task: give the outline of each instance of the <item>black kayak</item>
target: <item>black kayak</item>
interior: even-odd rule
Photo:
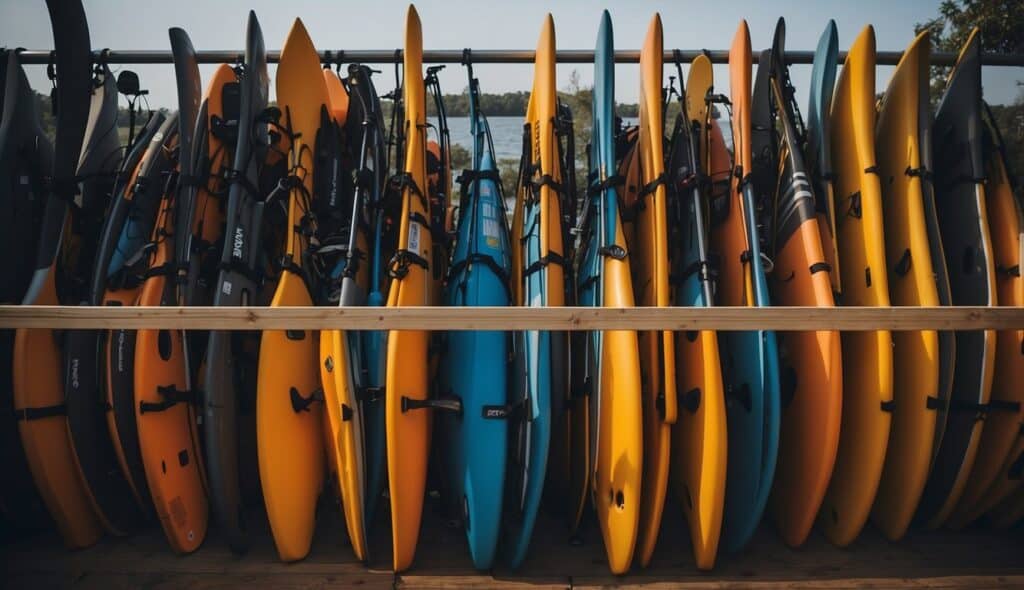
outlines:
[[[53,148],[43,131],[35,97],[15,51],[0,51],[0,251],[25,253],[10,258],[8,279],[0,285],[0,304],[19,304],[24,297],[33,273],[36,239],[42,219],[46,191],[45,180],[52,166]],[[0,415],[0,460],[6,467],[4,485],[0,487],[0,518],[16,531],[38,528],[47,524],[48,517],[30,474],[17,428],[17,421],[13,412],[13,358],[14,330],[0,330],[0,407],[5,409]]]
[[[935,206],[951,291],[953,306],[991,306],[995,304],[993,257],[984,207],[984,180],[981,66],[979,32],[975,30],[966,43],[950,76],[932,128],[933,182]],[[929,527],[941,526],[957,503],[973,464],[986,413],[995,355],[995,332],[968,330],[955,332],[955,366],[945,428],[916,516]]]

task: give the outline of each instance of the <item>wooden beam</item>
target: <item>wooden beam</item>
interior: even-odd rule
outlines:
[[[761,329],[781,331],[826,330],[856,331],[941,329],[945,330],[1024,329],[1024,308],[998,307],[871,308],[867,307],[816,308],[800,307],[745,308],[739,307],[694,308],[690,307],[648,308],[530,307],[419,307],[397,308],[354,307],[285,307],[279,308],[147,307],[27,306],[0,305],[0,328],[111,329],[265,330],[270,329],[316,330],[331,329],[364,330],[668,330],[676,331],[699,330],[727,331]]]

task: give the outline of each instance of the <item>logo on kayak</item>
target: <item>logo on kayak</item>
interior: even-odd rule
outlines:
[[[71,373],[71,383],[73,388],[78,389],[79,387],[79,358],[72,358],[70,367]]]
[[[235,232],[234,234],[232,255],[237,258],[241,259],[243,255],[242,251],[244,243],[244,232],[241,226],[235,228]]]
[[[483,406],[482,411],[482,417],[485,419],[503,419],[507,418],[509,412],[507,406]]]

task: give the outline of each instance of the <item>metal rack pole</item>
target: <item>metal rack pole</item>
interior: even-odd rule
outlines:
[[[172,56],[170,50],[101,50],[94,52],[94,60],[104,60],[110,64],[172,64]],[[401,58],[401,49],[388,50],[329,50],[320,52],[321,60],[330,63],[393,63]],[[473,50],[471,54],[473,63],[531,64],[534,60],[534,50]],[[464,49],[452,50],[425,50],[422,58],[425,63],[459,64],[463,62]],[[243,55],[241,51],[219,50],[197,51],[198,63],[232,63],[240,61]],[[982,64],[990,66],[1024,66],[1024,54],[1007,54],[983,53]],[[593,63],[595,53],[591,50],[558,50],[555,59],[560,63]],[[707,54],[713,63],[724,64],[728,62],[728,50],[678,50],[680,59],[687,63],[700,54]],[[50,50],[22,50],[21,62],[25,64],[47,64],[50,60]],[[792,64],[812,64],[814,51],[786,51],[786,60]],[[878,51],[876,57],[877,65],[896,65],[902,55],[902,51]],[[933,52],[931,59],[933,65],[950,66],[955,63],[958,54],[950,52]],[[620,63],[639,63],[640,50],[620,50],[615,52],[615,62]],[[667,64],[675,60],[676,50],[667,50],[663,55]],[[280,51],[268,51],[268,62],[278,63]],[[840,64],[845,60],[846,52],[839,52]],[[753,62],[757,63],[760,52],[753,52]]]

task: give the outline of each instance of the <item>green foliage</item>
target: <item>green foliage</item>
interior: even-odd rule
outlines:
[[[450,145],[451,169],[457,177],[460,171],[469,168],[471,165],[471,155],[470,150],[460,144],[454,143]]]
[[[929,30],[933,47],[940,51],[959,52],[975,27],[979,29],[982,50],[997,53],[1024,53],[1024,13],[1020,0],[944,0],[940,6],[938,17],[915,25],[915,33]],[[932,70],[932,99],[935,104],[943,92],[951,67],[934,66]]]
[[[998,53],[1024,53],[1024,11],[1020,0],[944,0],[940,7],[938,16],[924,23],[918,23],[914,29],[918,32],[927,29],[931,34],[933,47],[941,51],[959,52],[975,27],[979,28],[982,51]],[[1021,91],[1012,105],[992,106],[993,114],[1005,141],[1010,175],[1024,175],[1024,91]],[[945,88],[951,67],[932,67],[931,95],[933,106],[937,104]],[[1019,80],[1018,86],[1024,86]]]

